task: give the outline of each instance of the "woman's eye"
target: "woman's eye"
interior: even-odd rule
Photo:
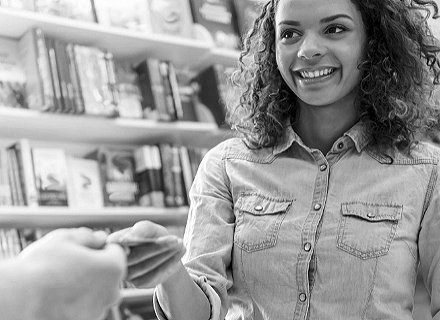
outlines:
[[[334,34],[340,33],[346,30],[344,27],[340,26],[332,26],[326,29],[327,33]]]
[[[289,39],[294,38],[300,35],[296,32],[292,30],[286,30],[281,33],[281,38],[284,39]]]

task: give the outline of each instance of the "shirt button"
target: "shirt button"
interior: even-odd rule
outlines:
[[[320,166],[320,171],[325,171],[327,169],[327,165],[324,164]]]
[[[301,293],[299,296],[299,300],[302,302],[305,302],[307,298],[306,294],[305,293]]]
[[[367,215],[369,218],[374,218],[376,216],[374,212],[368,212]]]
[[[259,212],[263,210],[263,206],[259,205],[258,205],[254,207],[254,210]]]
[[[307,253],[308,252],[310,251],[312,247],[311,243],[307,242],[306,244],[305,242],[304,249]]]
[[[337,146],[338,149],[340,150],[344,148],[344,143],[342,142],[340,142]]]
[[[321,209],[321,204],[318,203],[314,205],[314,210],[317,211]]]

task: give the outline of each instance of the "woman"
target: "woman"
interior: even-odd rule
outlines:
[[[157,286],[155,304],[159,318],[184,319],[412,319],[413,297],[418,263],[431,297],[431,312],[435,320],[440,318],[440,206],[439,150],[425,143],[417,143],[414,137],[439,124],[439,110],[430,102],[431,92],[439,79],[438,42],[431,34],[424,18],[431,7],[437,15],[437,6],[431,0],[273,0],[267,2],[244,43],[240,72],[235,81],[244,88],[239,105],[230,111],[230,122],[242,137],[229,140],[212,149],[203,160],[191,191],[191,206],[184,242],[187,249],[183,266],[175,263],[167,269],[171,276],[156,277]],[[151,253],[139,247],[131,250],[129,277],[140,287],[153,277],[149,267]],[[150,228],[161,235],[167,232],[145,222],[123,232],[125,239],[148,237]]]

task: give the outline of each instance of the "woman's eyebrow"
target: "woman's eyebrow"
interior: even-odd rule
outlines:
[[[330,22],[339,18],[345,18],[353,21],[353,18],[350,16],[346,14],[337,14],[335,15],[334,15],[324,18],[319,21],[322,23],[326,23]]]
[[[349,19],[349,20],[353,21],[353,18],[350,16],[346,14],[337,14],[327,17],[324,18],[320,20],[320,23],[327,23],[335,20],[341,18]],[[292,20],[283,20],[279,22],[278,25],[286,25],[299,26],[302,24],[298,21]]]

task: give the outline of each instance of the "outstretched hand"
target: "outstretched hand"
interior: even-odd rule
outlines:
[[[106,244],[106,234],[102,232],[95,232],[86,228],[77,229],[60,229],[49,233],[40,240],[28,246],[17,258],[17,263],[23,271],[21,273],[29,293],[29,298],[23,312],[28,309],[32,314],[28,318],[26,314],[20,319],[51,320],[57,320],[61,319],[70,320],[95,320],[102,319],[110,307],[120,302],[120,282],[125,277],[126,267],[126,257],[120,247],[114,244]]]
[[[162,282],[178,270],[181,258],[185,252],[185,248],[182,241],[179,237],[169,234],[166,228],[160,225],[147,221],[142,221],[129,228],[114,233],[108,236],[107,243],[116,243],[122,246],[126,250],[128,263],[127,281],[139,288],[151,288]]]

